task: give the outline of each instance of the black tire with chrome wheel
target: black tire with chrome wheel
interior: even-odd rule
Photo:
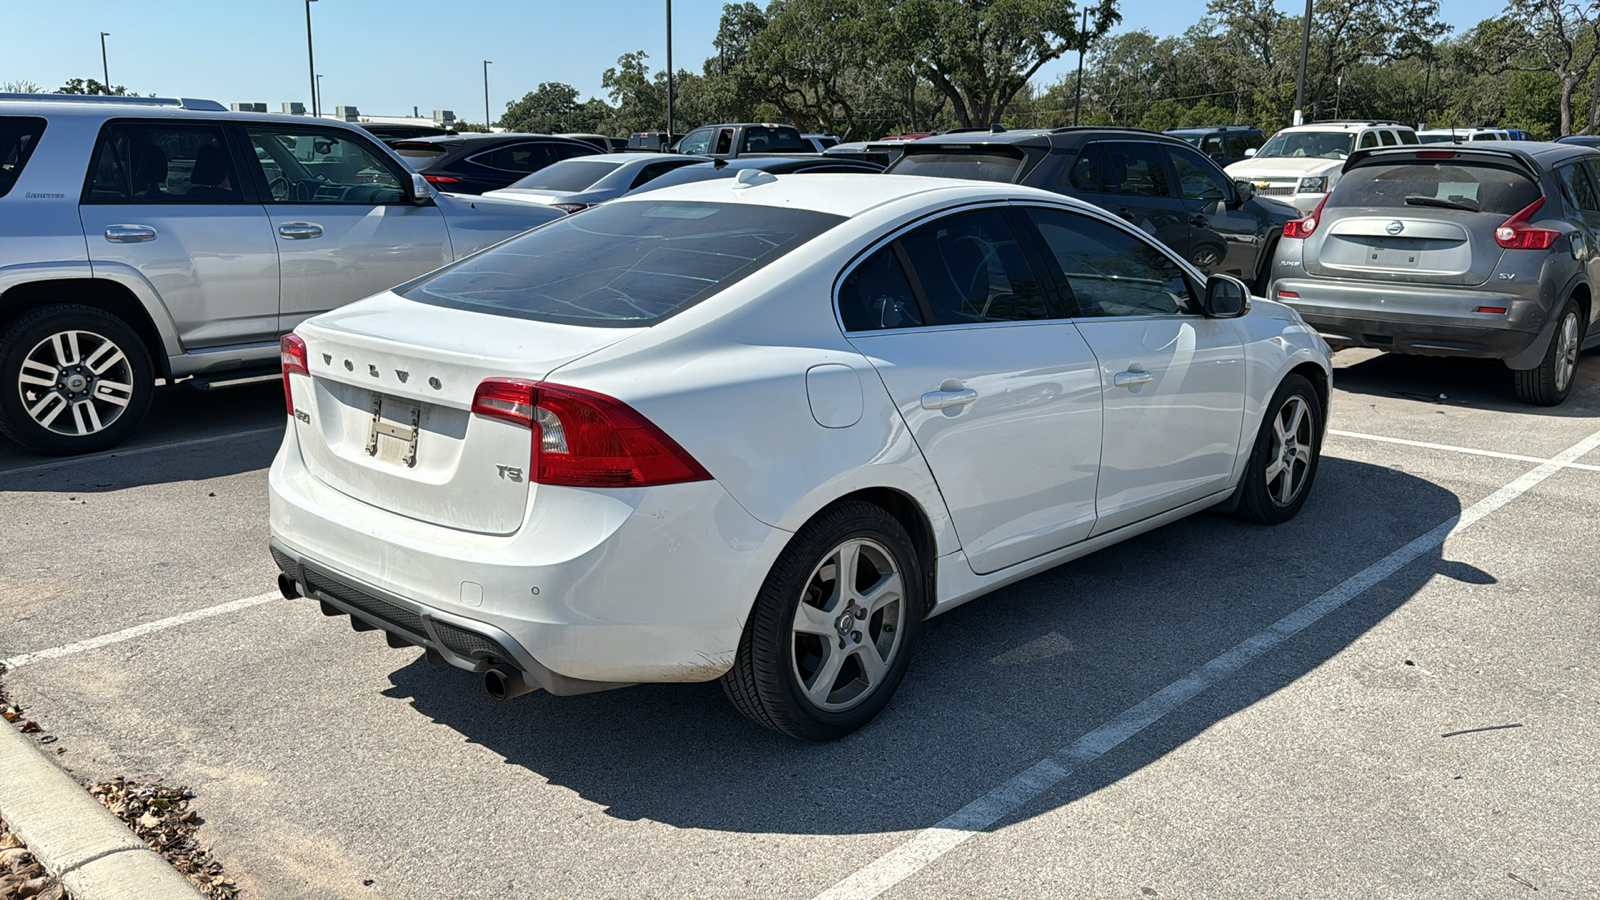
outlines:
[[[1306,378],[1291,373],[1279,386],[1268,406],[1240,486],[1240,500],[1237,512],[1243,518],[1263,524],[1280,524],[1293,518],[1305,503],[1315,478],[1323,435],[1323,407],[1316,391]]]
[[[746,625],[733,668],[721,678],[724,691],[738,709],[759,724],[797,738],[820,741],[840,738],[864,726],[886,706],[908,667],[925,608],[925,577],[911,540],[899,522],[880,507],[860,501],[846,501],[823,511],[795,535],[768,574]]]
[[[1563,402],[1570,393],[1575,377],[1585,324],[1581,309],[1575,300],[1568,300],[1561,313],[1547,349],[1538,366],[1525,370],[1513,370],[1515,390],[1519,399],[1526,403],[1543,406],[1554,406]]]
[[[68,455],[105,450],[124,441],[140,423],[150,406],[154,384],[152,362],[141,338],[120,319],[99,309],[73,303],[38,308],[18,316],[0,334],[0,432],[28,448],[51,455]]]

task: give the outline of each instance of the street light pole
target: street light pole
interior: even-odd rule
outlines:
[[[111,33],[101,31],[100,34],[100,40],[102,47],[103,77],[104,92],[107,94],[111,93],[105,38]]]
[[[1298,73],[1295,106],[1292,124],[1297,126],[1303,124],[1305,76],[1309,51],[1309,40],[1312,12],[1312,0],[1306,0],[1302,37],[1302,49]]]
[[[314,106],[320,109],[321,101],[321,94],[320,87],[323,74],[318,72],[315,77]]]
[[[670,146],[674,127],[673,115],[674,95],[674,75],[672,53],[672,26],[671,22],[672,6],[671,0],[666,0],[666,54],[667,76],[667,140]]]
[[[310,78],[311,100],[311,113],[313,117],[319,116],[320,112],[313,50],[311,9],[310,4],[315,0],[306,0],[305,5],[306,15],[308,50],[308,69]]]
[[[1086,47],[1088,10],[1086,6],[1083,12],[1082,27],[1080,28],[1077,79],[1073,125],[1078,127],[1081,107],[1081,94],[1084,56]]]
[[[487,68],[493,61],[483,60],[483,67],[486,130],[492,130],[492,124],[490,116],[489,91]]]

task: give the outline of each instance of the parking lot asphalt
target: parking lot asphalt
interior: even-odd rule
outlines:
[[[1600,694],[1596,540],[1600,531],[1600,354],[1585,354],[1572,398],[1554,410],[1519,405],[1499,364],[1389,357],[1347,350],[1336,356],[1336,400],[1316,490],[1299,518],[1275,529],[1199,515],[1001,590],[934,620],[894,704],[869,728],[831,745],[806,745],[759,730],[734,712],[715,684],[643,687],[566,699],[538,694],[496,704],[476,679],[322,616],[312,602],[270,599],[276,570],[266,552],[266,471],[283,429],[277,384],[206,394],[167,388],[138,438],[108,456],[55,462],[0,445],[0,656],[19,663],[5,683],[60,746],[69,771],[97,779],[119,774],[192,787],[203,838],[251,898],[398,897],[1413,897],[1600,896]],[[977,831],[948,828],[948,817],[976,802],[989,812]],[[1292,633],[1273,626],[1320,602],[1318,617]],[[189,614],[199,617],[131,636],[117,633]],[[1576,466],[1541,464],[1566,452]]]

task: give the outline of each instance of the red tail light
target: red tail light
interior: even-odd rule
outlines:
[[[569,214],[578,212],[588,208],[589,204],[577,203],[555,203],[550,205]]]
[[[532,481],[542,484],[593,487],[640,487],[711,479],[709,473],[675,441],[627,405],[608,396],[575,388],[525,380],[496,378],[482,382],[475,393],[472,412],[530,428],[534,434],[531,459]]]
[[[460,184],[459,179],[448,176],[425,174],[423,179],[432,184]]]
[[[1277,292],[1279,297],[1285,299],[1299,299],[1299,296],[1297,292],[1281,290]]]
[[[1308,216],[1285,223],[1282,237],[1294,239],[1305,239],[1312,235],[1319,224],[1321,212],[1330,194],[1326,194],[1312,213]]]
[[[307,349],[303,340],[293,333],[282,337],[280,341],[280,360],[283,378],[283,384],[287,413],[292,416],[295,412],[289,376],[292,372],[309,375]]]
[[[1531,204],[1508,219],[1496,229],[1495,238],[1500,247],[1507,249],[1549,249],[1562,234],[1558,231],[1531,227],[1528,223],[1545,202],[1545,197],[1541,196]]]
[[[1416,155],[1417,159],[1449,159],[1454,158],[1458,155],[1455,151],[1447,150],[1425,150],[1423,151],[1418,151]]]

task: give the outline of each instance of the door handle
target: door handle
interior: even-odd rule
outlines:
[[[1197,214],[1190,219],[1190,224],[1198,228],[1205,228],[1209,223],[1209,219],[1202,215]]]
[[[157,235],[156,231],[153,227],[142,225],[115,224],[107,227],[104,232],[105,239],[112,242],[130,243],[154,240]]]
[[[312,223],[296,222],[284,223],[278,227],[278,233],[284,237],[294,239],[312,238],[321,236],[323,232],[322,226]]]
[[[958,390],[943,390],[925,393],[921,396],[921,405],[923,409],[932,410],[939,410],[967,405],[975,402],[978,398],[978,393],[972,389],[960,389]]]
[[[1132,388],[1155,380],[1153,374],[1138,368],[1115,374],[1113,381],[1115,386]]]

